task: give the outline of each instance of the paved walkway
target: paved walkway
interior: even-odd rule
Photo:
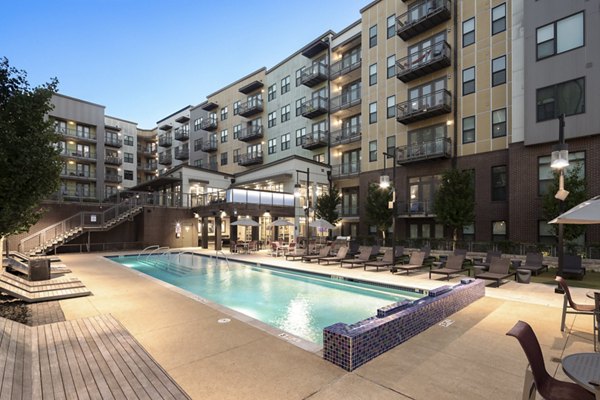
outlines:
[[[487,296],[451,317],[452,323],[445,327],[437,325],[350,373],[323,360],[316,346],[299,347],[271,333],[261,324],[239,315],[226,324],[217,323],[220,318],[231,318],[231,314],[173,290],[164,285],[105,259],[100,255],[61,255],[64,261],[92,292],[93,296],[59,301],[67,320],[110,313],[130,332],[193,399],[432,399],[510,399],[519,398],[527,362],[516,340],[504,335],[518,319],[525,320],[531,324],[539,337],[549,370],[561,379],[567,380],[555,359],[571,353],[593,351],[591,318],[583,316],[568,316],[567,323],[573,334],[562,334],[559,329],[562,297],[553,293],[553,288],[537,284],[521,285],[510,281],[499,288],[487,288]],[[391,274],[387,271],[376,272],[291,262],[265,255],[245,255],[238,257],[263,263],[315,270],[417,287],[428,288],[445,283],[428,279],[425,272],[412,274],[408,277]],[[585,302],[585,289],[575,289],[574,297]]]

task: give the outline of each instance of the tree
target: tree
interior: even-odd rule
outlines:
[[[474,221],[474,208],[475,207],[473,177],[472,172],[468,171],[463,171],[453,168],[443,172],[440,186],[437,191],[435,197],[433,210],[436,215],[436,220],[440,223],[451,228],[454,243],[458,240],[458,232],[465,226],[471,225]]]
[[[582,173],[582,167],[579,163],[569,168],[565,171],[564,188],[569,191],[569,194],[561,206],[560,201],[554,197],[559,187],[559,172],[554,172],[554,180],[543,197],[542,202],[542,212],[545,219],[549,221],[557,217],[561,212],[561,207],[563,212],[568,210],[573,207],[588,199],[585,178]],[[568,224],[563,225],[563,238],[567,241],[572,241],[576,239],[585,232],[586,225]],[[558,233],[558,224],[550,224],[550,228],[556,236]]]
[[[368,188],[368,191],[366,203],[366,215],[368,222],[372,225],[376,226],[378,232],[381,232],[385,242],[386,233],[393,224],[393,209],[389,208],[389,204],[392,200],[393,187],[382,189],[376,183],[371,183]]]
[[[341,201],[338,190],[334,185],[329,193],[325,193],[318,197],[316,202],[315,209],[315,213],[317,218],[321,218],[335,225],[340,219],[337,209]]]
[[[1,58],[0,64],[0,238],[26,231],[41,218],[40,202],[59,188],[59,176],[62,166],[57,145],[59,137],[54,131],[53,122],[46,117],[52,109],[51,100],[52,94],[56,92],[58,81],[54,78],[50,82],[33,88],[28,84],[26,72],[10,66],[7,58]]]

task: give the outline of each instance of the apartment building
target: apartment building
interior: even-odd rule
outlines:
[[[158,156],[158,138],[157,129],[152,130],[142,129],[137,129],[137,144],[136,148],[137,156],[137,161],[136,165],[137,173],[137,183],[139,184],[147,182],[157,177],[159,173]]]
[[[158,158],[159,170],[164,173],[169,169],[179,165],[188,163],[190,154],[190,110],[193,106],[189,105],[157,121],[158,133]]]

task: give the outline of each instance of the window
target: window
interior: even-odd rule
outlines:
[[[239,111],[239,108],[241,104],[241,101],[238,100],[233,103],[233,113],[234,115],[238,115]]]
[[[395,26],[396,24],[396,17],[394,13],[387,18],[387,37],[388,39],[394,36],[396,32]]]
[[[302,106],[306,100],[306,99],[307,98],[303,97],[299,99],[297,99],[295,104],[296,110],[296,116],[298,116],[302,114]]]
[[[538,195],[543,196],[549,191],[553,184],[554,180],[554,176],[553,171],[550,167],[551,156],[538,157]],[[577,152],[569,153],[569,165],[565,170],[565,174],[568,175],[571,170],[575,168],[580,168],[578,178],[585,179],[585,152]]]
[[[492,35],[502,32],[506,30],[506,4],[504,3],[492,9]]]
[[[124,179],[127,180],[133,180],[133,171],[131,170],[124,170]]]
[[[583,77],[575,80],[565,82],[544,88],[538,89],[536,94],[537,114],[537,122],[553,119],[557,118],[560,114],[571,115],[585,113],[585,82]]]
[[[584,12],[567,17],[547,25],[541,27],[536,30],[536,49],[537,59],[539,60],[577,48],[584,46]]]
[[[229,130],[225,129],[221,131],[220,139],[221,143],[226,143],[228,140],[228,131]]]
[[[272,154],[276,153],[277,139],[275,138],[268,140],[268,154]]]
[[[542,243],[551,244],[556,244],[556,236],[551,225],[545,220],[538,220],[538,242]]]
[[[281,149],[282,151],[286,150],[290,148],[291,137],[290,133],[287,133],[281,136]]]
[[[493,201],[506,201],[507,193],[507,169],[505,165],[492,167],[491,171],[492,191],[491,195]]]
[[[222,154],[221,152],[221,166],[224,166],[228,164],[228,154],[227,152],[223,152]]]
[[[393,55],[387,58],[387,78],[390,78],[395,77],[396,73],[395,62],[396,64],[396,57],[397,56]]]
[[[234,149],[233,152],[233,162],[236,163],[239,161],[239,151],[241,150],[237,149]]]
[[[220,115],[221,121],[228,119],[228,108],[226,105],[225,107],[221,109],[221,117]]]
[[[124,138],[124,144],[126,145],[133,146],[134,144],[134,140],[133,136],[126,135]]]
[[[506,240],[507,230],[507,226],[506,221],[492,221],[492,241],[501,241]]]
[[[506,136],[506,109],[501,109],[493,111],[492,116],[492,138],[494,138]]]
[[[463,70],[463,96],[466,95],[470,94],[475,92],[475,67],[471,67]]]
[[[282,123],[287,121],[290,120],[291,108],[291,107],[289,104],[281,108],[281,121]]]
[[[313,160],[317,162],[325,163],[325,155],[324,153],[321,153],[313,155]]]
[[[124,162],[131,163],[133,163],[133,154],[131,153],[125,152],[124,155]]]
[[[377,64],[375,63],[369,66],[369,84],[370,86],[376,84],[377,82]]]
[[[289,91],[290,89],[290,77],[288,74],[288,76],[282,79],[281,82],[281,94],[283,94]]]
[[[475,142],[475,118],[476,117],[472,116],[471,117],[463,118],[462,128],[463,130],[463,144]]]
[[[274,127],[276,124],[277,115],[276,111],[274,111],[268,114],[268,128]]]
[[[296,129],[296,146],[301,146],[304,138],[306,134],[306,128]]]
[[[475,19],[474,17],[472,18],[467,20],[463,22],[462,26],[463,30],[463,47],[467,47],[475,42]]]
[[[275,99],[276,97],[277,90],[277,86],[275,82],[274,84],[268,87],[268,101],[271,101]]]
[[[200,125],[202,121],[202,118],[196,118],[194,121],[194,131],[196,131],[200,129]]]
[[[369,104],[369,122],[370,124],[378,122],[377,121],[377,103],[375,102]]]
[[[377,45],[377,25],[374,25],[369,28],[369,48],[371,48]]]
[[[386,153],[388,154],[387,158],[393,157],[394,151],[395,153],[396,141],[396,137],[394,136],[388,136],[386,139],[387,148],[386,149]]]
[[[503,84],[506,82],[506,56],[502,56],[492,60],[492,86],[495,86]]]
[[[369,160],[370,162],[377,161],[377,141],[375,140],[369,142]]]
[[[236,139],[237,139],[241,131],[241,129],[242,125],[240,124],[233,126],[233,138]]]
[[[295,74],[296,82],[296,87],[300,86],[302,83],[301,84],[301,79],[303,72],[305,68],[306,67],[301,67],[303,68],[297,69]]]
[[[90,128],[87,126],[77,125],[76,128],[76,135],[77,137],[90,138]]]
[[[475,237],[475,232],[474,225],[472,224],[468,225],[463,227],[463,240],[468,241],[474,241]]]
[[[395,95],[387,98],[387,118],[392,118],[396,116],[396,104]]]

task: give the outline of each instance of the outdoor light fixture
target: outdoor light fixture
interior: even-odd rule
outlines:
[[[389,188],[390,184],[390,179],[388,175],[382,175],[380,176],[379,185],[380,187],[385,189]]]
[[[553,150],[551,156],[551,168],[559,171],[559,189],[555,195],[555,198],[559,200],[559,215],[562,214],[564,206],[564,201],[568,195],[570,193],[564,189],[564,169],[569,165],[568,146],[565,142],[564,133],[565,122],[564,121],[565,115],[562,114],[558,117],[559,121],[559,143],[553,147]],[[558,223],[558,236],[557,255],[558,261],[557,276],[562,276],[562,273],[564,265],[564,247],[563,240],[564,232],[563,223]],[[563,294],[564,292],[559,284],[555,289],[555,293]]]
[[[298,198],[301,196],[301,185],[298,183],[297,182],[294,186],[294,195],[297,199]]]

